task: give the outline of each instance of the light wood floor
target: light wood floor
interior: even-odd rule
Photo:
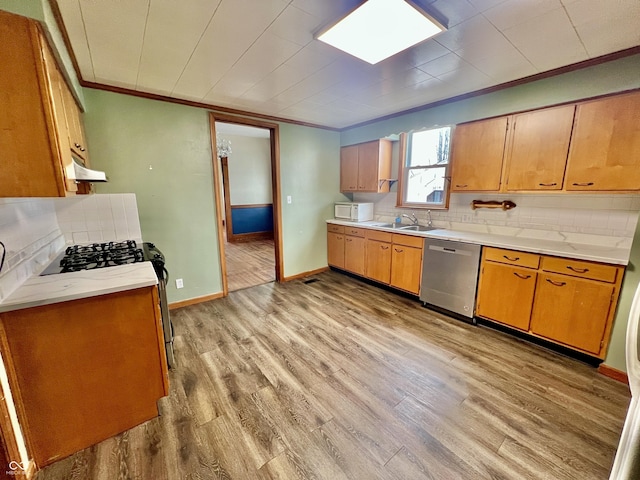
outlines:
[[[316,276],[317,282],[272,283],[232,293],[226,298],[180,309],[174,313],[178,367],[170,372],[171,394],[160,402],[162,416],[44,469],[37,480],[70,479],[331,479],[518,479],[588,480],[607,479],[629,399],[626,386],[600,375],[591,367],[485,327],[477,327],[428,311],[415,302],[331,271]]]
[[[273,240],[257,240],[252,242],[225,243],[225,252],[227,267],[228,288],[230,292],[275,281],[275,252]]]

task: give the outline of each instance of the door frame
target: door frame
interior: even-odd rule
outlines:
[[[215,122],[230,123],[268,129],[270,133],[271,166],[272,188],[273,224],[275,259],[275,272],[276,282],[281,282],[284,277],[284,266],[282,254],[283,250],[282,242],[282,215],[280,168],[279,125],[275,123],[248,118],[235,116],[214,112],[209,113],[214,181],[214,193],[220,257],[220,264],[222,276],[223,296],[228,296],[227,270],[225,254],[225,248],[223,232],[223,215],[222,210],[224,203],[222,196],[220,160],[217,155],[216,134]]]

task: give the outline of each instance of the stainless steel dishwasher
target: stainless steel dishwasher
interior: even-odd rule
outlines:
[[[475,323],[474,317],[475,301],[479,267],[481,246],[454,241],[426,238],[424,244],[422,279],[420,295],[420,300],[424,303],[450,311],[468,318],[471,322]]]

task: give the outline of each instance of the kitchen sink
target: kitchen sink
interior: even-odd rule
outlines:
[[[401,230],[424,231],[430,231],[438,229],[438,227],[434,227],[418,225],[411,225],[407,226],[397,227]]]
[[[402,229],[407,226],[397,223],[387,223],[386,224],[382,224],[376,225],[376,227],[385,228]]]

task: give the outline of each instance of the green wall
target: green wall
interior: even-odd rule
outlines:
[[[640,55],[635,55],[614,61],[483,95],[403,115],[356,128],[346,130],[341,133],[341,145],[347,145],[380,138],[392,134],[438,125],[453,124],[571,101],[611,93],[640,88]],[[615,320],[608,354],[604,363],[614,368],[626,371],[625,358],[625,336],[630,303],[640,278],[636,265],[640,265],[640,224],[634,238],[630,263],[624,280],[621,298]]]
[[[167,292],[171,302],[221,292],[222,288],[213,188],[213,174],[208,112],[202,109],[85,88],[84,93],[87,106],[85,120],[92,167],[106,171],[110,182],[96,186],[98,193],[115,193],[134,192],[137,196],[143,239],[156,243],[166,255],[172,279],[184,278],[184,289],[177,290],[171,281]],[[280,123],[280,161],[282,194],[283,258],[285,278],[327,266],[325,220],[333,216],[333,201],[346,199],[339,191],[339,133],[325,130]],[[286,198],[292,196],[292,203],[287,205]]]

